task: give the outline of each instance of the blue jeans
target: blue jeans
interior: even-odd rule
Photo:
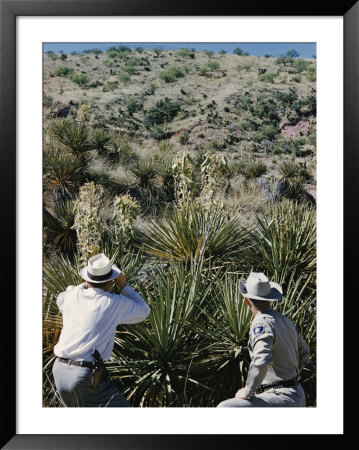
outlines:
[[[61,398],[63,405],[67,407],[131,407],[129,403],[118,390],[112,381],[109,379],[107,370],[105,369],[99,385],[96,389],[92,389],[91,384],[92,371],[88,368],[71,365],[61,362],[56,359],[52,369],[55,382],[58,393]]]
[[[220,403],[217,407],[305,407],[306,405],[305,395],[302,386],[299,384],[290,388],[272,389],[256,395],[248,400],[237,398],[228,399]]]

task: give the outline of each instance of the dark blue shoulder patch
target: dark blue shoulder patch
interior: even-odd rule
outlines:
[[[253,328],[253,332],[254,336],[257,336],[263,333],[264,329],[264,327],[262,326],[255,326],[257,327]]]

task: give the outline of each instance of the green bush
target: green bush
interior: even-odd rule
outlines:
[[[148,110],[145,116],[144,123],[145,127],[148,129],[154,126],[154,125],[158,125],[162,124],[166,122],[171,122],[176,116],[180,110],[180,106],[178,103],[174,102],[167,98],[159,101],[152,107]]]
[[[55,74],[57,76],[67,76],[73,73],[74,71],[74,69],[70,67],[65,66],[61,66],[57,68],[56,67]]]
[[[76,73],[70,75],[70,79],[75,83],[79,85],[80,87],[85,85],[89,83],[89,78],[86,74]]]
[[[182,69],[176,66],[171,66],[165,71],[163,71],[159,73],[159,77],[167,83],[176,81],[177,78],[181,78],[185,76],[185,74]]]
[[[120,72],[118,75],[118,77],[119,81],[124,82],[130,81],[131,79],[131,77],[129,73],[125,72]]]
[[[259,75],[259,80],[262,81],[272,83],[274,83],[275,78],[276,78],[280,75],[277,73],[273,72],[271,73],[266,73]]]

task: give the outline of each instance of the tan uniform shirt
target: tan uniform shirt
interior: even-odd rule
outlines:
[[[287,317],[272,309],[269,308],[257,313],[251,324],[248,345],[251,361],[244,392],[244,397],[249,398],[255,395],[257,388],[263,384],[269,384],[284,380],[288,380],[298,376],[302,369],[309,361],[309,349],[303,340],[292,321]]]

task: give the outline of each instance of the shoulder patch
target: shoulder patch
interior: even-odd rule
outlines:
[[[257,336],[263,333],[264,329],[264,327],[260,325],[259,325],[253,328],[253,335],[256,336]]]

